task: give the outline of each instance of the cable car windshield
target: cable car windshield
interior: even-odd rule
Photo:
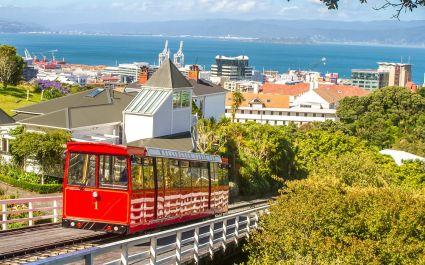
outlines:
[[[96,183],[95,181],[96,161],[96,157],[95,155],[76,153],[71,153],[70,156],[68,176],[68,185],[74,185],[94,187]]]

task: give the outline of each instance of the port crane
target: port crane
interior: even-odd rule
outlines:
[[[184,59],[183,46],[183,41],[180,41],[180,43],[179,50],[174,55],[173,61],[176,66],[180,67],[184,67],[185,63]]]
[[[168,40],[165,41],[165,46],[163,51],[158,55],[158,61],[160,67],[161,65],[165,60],[170,58],[170,49],[168,47]]]

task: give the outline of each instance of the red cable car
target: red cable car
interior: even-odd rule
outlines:
[[[219,156],[169,150],[163,149],[134,147],[101,143],[90,143],[72,142],[67,144],[63,194],[63,227],[106,231],[114,233],[129,234],[144,230],[211,216],[228,211],[228,198],[229,190],[227,174],[227,164],[222,162]]]

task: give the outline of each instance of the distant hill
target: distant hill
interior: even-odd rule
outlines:
[[[11,21],[0,20],[0,33],[13,33],[30,32],[41,31],[45,30],[44,28],[38,25],[33,24],[29,24]]]
[[[92,24],[80,24],[64,26],[53,30],[82,33],[125,34],[132,34],[155,35],[159,34],[176,36],[181,35],[218,37],[226,36],[258,38],[265,41],[298,42],[335,42],[358,43],[386,44],[399,45],[425,45],[425,20],[411,21],[399,21],[395,20],[381,21],[359,22],[326,21],[320,20],[238,20],[222,19],[215,20],[190,20],[159,22],[127,22]]]

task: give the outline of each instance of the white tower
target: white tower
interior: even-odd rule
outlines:
[[[178,67],[184,67],[185,65],[183,49],[183,41],[180,41],[180,46],[178,51],[174,55],[173,59],[173,63]]]
[[[164,61],[170,58],[170,51],[168,47],[168,40],[165,41],[165,46],[163,51],[160,54],[159,52],[158,59],[158,65],[161,66]]]

